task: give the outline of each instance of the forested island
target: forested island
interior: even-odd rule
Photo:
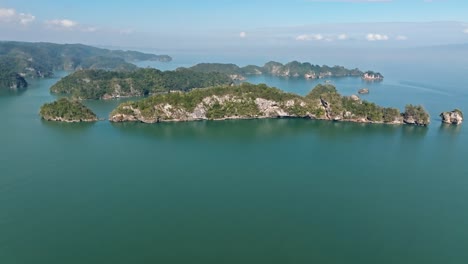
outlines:
[[[330,67],[325,65],[321,66],[308,63],[303,63],[296,61],[294,61],[284,64],[277,62],[271,61],[262,66],[249,65],[244,67],[240,67],[234,64],[208,63],[204,63],[198,64],[187,69],[199,72],[218,72],[230,75],[232,79],[240,80],[244,80],[247,75],[260,75],[265,74],[284,77],[297,77],[309,79],[316,79],[328,77],[341,77],[350,76],[361,77],[364,73],[358,69],[348,69],[342,66],[336,66]]]
[[[40,109],[40,115],[44,120],[51,121],[66,122],[70,123],[77,122],[93,122],[98,120],[96,115],[90,109],[85,106],[80,102],[76,100],[70,100],[66,98],[62,98],[54,102],[44,104]]]
[[[57,94],[70,95],[80,99],[108,99],[122,97],[127,97],[142,96],[160,93],[183,91],[188,91],[194,88],[199,88],[223,85],[231,85],[232,81],[226,74],[214,72],[206,73],[193,71],[185,69],[181,69],[174,71],[162,71],[150,68],[141,68],[131,72],[96,70],[83,70],[77,71],[63,78],[49,89],[50,91]]]
[[[7,88],[12,89],[23,88],[27,86],[26,78],[38,78],[51,77],[54,71],[62,70],[73,71],[81,69],[101,69],[123,71],[132,71],[137,69],[138,67],[130,62],[145,60],[166,61],[170,61],[171,57],[164,55],[157,55],[144,53],[133,51],[111,50],[93,47],[80,44],[67,44],[37,43],[4,41],[0,41],[0,88]]]
[[[127,102],[120,105],[111,113],[109,118],[111,122],[140,122],[149,123],[187,121],[266,118],[301,118],[368,123],[409,124],[425,126],[429,124],[430,120],[429,116],[422,106],[407,105],[404,114],[395,108],[387,108],[365,101],[354,95],[349,97],[340,95],[334,86],[328,84],[316,86],[308,95],[304,96],[284,92],[278,89],[269,87],[263,84],[257,85],[245,83],[237,86],[221,86],[202,89],[195,89],[186,93],[178,93],[160,94],[134,102]]]

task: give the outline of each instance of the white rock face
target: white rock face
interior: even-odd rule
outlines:
[[[455,111],[448,112],[444,112],[440,114],[441,119],[442,117],[442,122],[445,123],[449,124],[460,125],[463,121],[463,114],[460,112],[462,111],[453,110]]]
[[[261,113],[262,113],[266,116],[271,117],[277,116],[282,117],[290,115],[286,112],[280,107],[279,107],[277,102],[260,98],[256,98],[255,101],[256,104]]]

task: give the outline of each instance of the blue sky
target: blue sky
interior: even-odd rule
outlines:
[[[54,1],[50,0],[31,1],[21,0],[0,0],[0,38],[7,40],[66,42],[79,42],[88,44],[141,47],[157,47],[162,49],[179,48],[241,48],[262,46],[273,46],[368,45],[416,46],[421,45],[438,45],[454,43],[468,43],[468,0],[292,0],[284,1],[236,0],[208,0],[190,1],[186,0],[154,1],[145,0],[133,1],[115,0],[111,1],[69,0]]]

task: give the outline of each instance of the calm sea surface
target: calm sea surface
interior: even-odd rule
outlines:
[[[432,116],[432,124],[427,128],[405,126],[373,125],[290,119],[156,124],[114,124],[104,121],[93,124],[60,124],[41,121],[37,113],[41,104],[54,100],[48,88],[59,79],[32,80],[29,89],[20,93],[0,93],[0,112],[3,118],[0,133],[0,264],[119,263],[333,263],[468,264],[468,130],[465,124],[458,127],[441,125],[438,113],[460,107],[468,114],[468,71],[466,65],[449,69],[446,65],[406,63],[396,64],[380,63],[377,69],[387,77],[383,83],[364,83],[358,78],[329,79],[343,94],[350,95],[367,86],[371,93],[361,97],[382,105],[403,108],[406,103],[424,104]],[[320,81],[259,76],[248,78],[253,83],[263,83],[304,95]],[[86,101],[87,105],[102,118],[106,118],[119,101]],[[191,64],[175,60],[169,64],[153,63],[140,64],[170,69]]]

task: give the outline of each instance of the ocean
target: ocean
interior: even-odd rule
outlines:
[[[0,136],[0,263],[24,264],[35,263],[287,263],[412,263],[468,263],[468,245],[468,130],[465,124],[458,126],[442,125],[438,113],[456,108],[468,112],[468,64],[462,59],[454,62],[453,58],[432,60],[428,57],[390,59],[367,56],[363,59],[346,57],[342,65],[380,71],[386,77],[383,82],[367,83],[358,78],[336,78],[328,79],[344,95],[356,94],[360,88],[369,88],[371,93],[360,97],[381,105],[402,108],[407,104],[421,104],[431,113],[430,127],[361,124],[295,119],[215,121],[155,124],[113,124],[103,121],[92,124],[62,124],[42,121],[38,114],[39,106],[56,98],[49,93],[50,86],[68,73],[59,71],[56,78],[30,81],[30,87],[24,92],[1,92],[0,111],[3,117]],[[264,64],[264,58],[237,59],[178,54],[171,63],[141,62],[139,66],[150,66],[166,70],[201,62],[234,62],[243,66],[251,63]],[[325,81],[252,75],[247,81],[267,84],[287,91],[304,95],[316,85]],[[105,118],[122,100],[84,102],[101,118]],[[327,58],[313,55],[302,58],[313,63],[324,64]],[[334,57],[329,60],[340,64],[340,58]]]

